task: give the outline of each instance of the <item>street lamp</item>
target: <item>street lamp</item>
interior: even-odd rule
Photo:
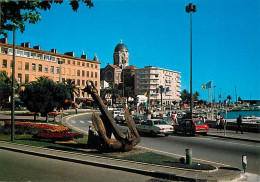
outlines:
[[[62,60],[58,60],[58,63],[60,67],[59,68],[59,81],[61,84],[62,80]]]
[[[191,4],[190,2],[188,6],[186,6],[186,12],[189,13],[190,13],[190,99],[191,97],[190,102],[190,110],[191,116],[190,116],[192,120],[192,113],[193,101],[192,86],[192,13],[195,13],[196,11],[196,5],[192,5],[192,2]]]

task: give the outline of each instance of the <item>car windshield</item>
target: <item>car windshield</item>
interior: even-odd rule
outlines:
[[[205,123],[204,122],[200,120],[196,120],[195,122],[194,120],[195,125],[205,125]]]
[[[163,125],[167,124],[165,121],[161,120],[156,120],[155,122],[154,120],[154,125]]]

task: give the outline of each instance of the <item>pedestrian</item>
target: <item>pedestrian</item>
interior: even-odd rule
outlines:
[[[171,117],[172,121],[174,122],[175,121],[175,117],[174,112],[172,112]]]
[[[243,134],[242,127],[241,128],[242,123],[242,119],[240,113],[239,116],[236,121],[237,121],[237,128],[236,132],[237,134],[240,129],[241,134]]]
[[[216,124],[217,130],[221,130],[220,121],[220,113],[218,113],[216,117]]]

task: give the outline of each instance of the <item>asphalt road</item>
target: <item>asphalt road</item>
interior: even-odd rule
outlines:
[[[88,165],[75,163],[71,162],[52,159],[36,156],[20,153],[13,152],[4,150],[0,150],[0,181],[58,181],[67,181],[102,182],[130,182],[134,181],[139,182],[144,182],[149,180],[154,181],[155,179],[148,176],[140,175],[135,173],[131,173],[123,171],[115,170],[99,167],[90,166]]]
[[[174,135],[166,137],[154,137],[142,136],[142,142],[137,146],[140,146],[152,149],[156,151],[163,152],[168,155],[174,156],[178,158],[185,155],[185,149],[192,149],[192,155],[194,161],[205,163],[210,163],[217,166],[225,166],[236,167],[242,170],[242,155],[246,155],[248,163],[247,172],[258,174],[260,173],[260,145],[252,142],[239,141],[230,139],[220,138],[208,136],[203,136],[197,135],[193,137],[190,136]],[[91,114],[78,115],[77,116],[68,118],[67,122],[71,125],[82,130],[88,130],[88,128],[91,123]],[[125,126],[120,126],[121,130],[126,130]]]

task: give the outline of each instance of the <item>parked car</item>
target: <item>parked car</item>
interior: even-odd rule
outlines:
[[[174,133],[176,133],[180,132],[186,135],[187,134],[193,135],[198,134],[207,135],[208,131],[209,131],[209,127],[203,120],[199,119],[184,119],[178,122],[180,123],[176,125],[174,125]]]
[[[124,122],[125,120],[125,118],[124,113],[120,112],[120,113],[116,115],[115,120],[118,122]]]
[[[134,115],[133,118],[135,123],[138,124],[139,124],[147,120],[147,117],[145,115],[137,114],[138,115]]]
[[[156,136],[158,134],[165,134],[163,135],[167,136],[173,133],[173,126],[172,126],[168,124],[163,120],[159,119],[149,119],[145,122],[140,123],[142,124],[137,124],[136,127],[138,131],[138,132],[143,133],[148,133],[154,136]]]

